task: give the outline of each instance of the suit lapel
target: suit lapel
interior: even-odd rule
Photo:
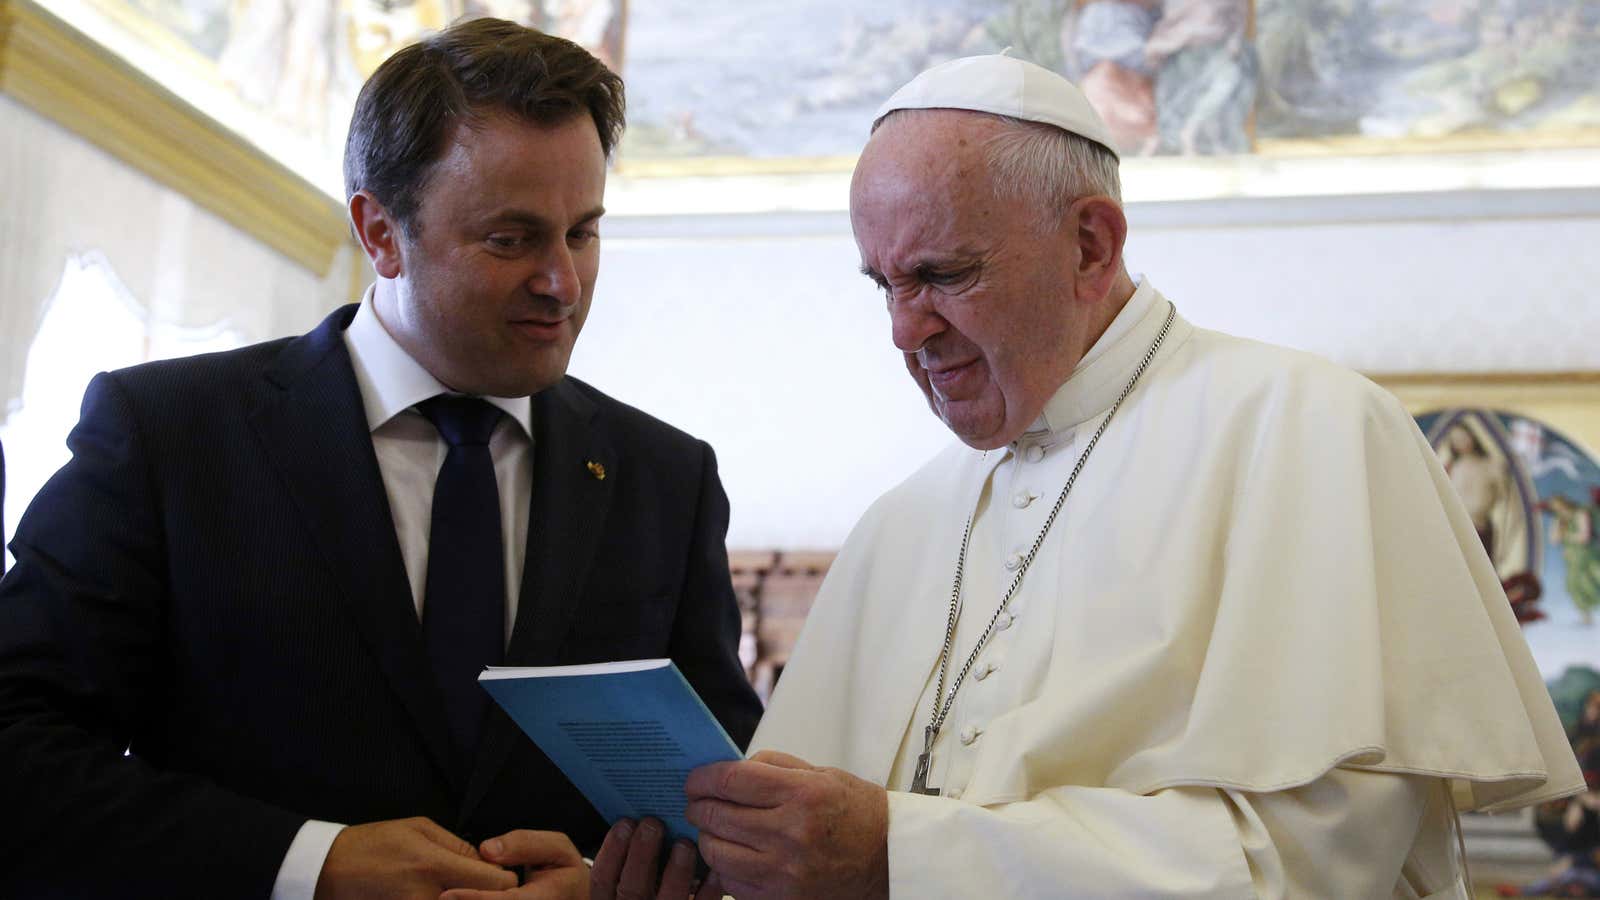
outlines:
[[[456,783],[442,704],[426,662],[421,633],[362,402],[342,334],[357,309],[352,305],[337,311],[312,332],[289,343],[268,373],[263,398],[251,419],[268,456],[285,481],[348,606],[353,623],[411,717],[442,774]]]
[[[506,665],[553,665],[580,602],[596,554],[618,475],[616,454],[595,417],[598,409],[566,379],[533,398],[534,462],[525,558],[517,615],[506,657]],[[517,741],[527,739],[497,705],[493,707],[481,741],[477,762],[470,779],[461,816],[463,823],[479,804]]]

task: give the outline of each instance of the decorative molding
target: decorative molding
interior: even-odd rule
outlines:
[[[1371,374],[1372,379],[1397,397],[1408,411],[1415,415],[1451,408],[1480,408],[1514,413],[1536,419],[1561,431],[1566,437],[1593,452],[1600,451],[1600,370],[1554,372],[1452,373],[1405,373]]]
[[[202,113],[31,0],[0,0],[0,90],[209,210],[320,277],[328,274],[339,248],[352,244],[343,206],[286,167]]]
[[[1509,389],[1534,389],[1560,392],[1571,391],[1595,395],[1600,389],[1600,370],[1590,371],[1513,372],[1374,373],[1368,377],[1388,388],[1467,388],[1496,390]]]

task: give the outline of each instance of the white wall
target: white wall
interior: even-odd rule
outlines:
[[[713,443],[733,507],[730,547],[837,547],[868,503],[948,440],[889,344],[887,315],[879,296],[856,270],[860,262],[843,213],[797,213],[689,218],[639,217],[608,220],[601,282],[571,370],[574,374]],[[1200,326],[1308,349],[1367,372],[1600,369],[1600,191],[1582,190],[1133,204],[1128,259]]]

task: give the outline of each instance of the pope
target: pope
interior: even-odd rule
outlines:
[[[828,577],[745,761],[708,766],[689,776],[689,817],[717,882],[736,897],[1458,897],[1466,882],[1456,811],[1510,809],[1573,794],[1585,784],[1475,528],[1415,424],[1392,397],[1362,377],[1314,357],[1193,327],[1151,281],[1128,274],[1117,152],[1105,126],[1074,86],[1040,67],[1001,55],[955,60],[922,73],[883,104],[853,177],[850,215],[864,273],[884,293],[895,347],[930,407],[959,440],[878,500],[854,529]]]

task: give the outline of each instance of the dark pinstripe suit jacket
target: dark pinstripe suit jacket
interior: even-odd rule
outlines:
[[[354,375],[341,336],[356,308],[350,305],[303,337],[103,374],[91,384],[70,442],[73,458],[34,499],[11,544],[17,563],[0,584],[0,897],[266,897],[291,839],[307,817],[351,823],[426,814],[473,841],[517,827],[561,829],[592,854],[605,828],[588,804],[496,707],[468,776],[448,764],[448,740]],[[735,657],[739,627],[723,542],[729,512],[710,447],[571,378],[534,397],[535,451],[525,574],[507,664],[532,666],[670,655],[740,745],[747,742],[761,711]],[[604,464],[606,479],[592,477],[589,460]]]

